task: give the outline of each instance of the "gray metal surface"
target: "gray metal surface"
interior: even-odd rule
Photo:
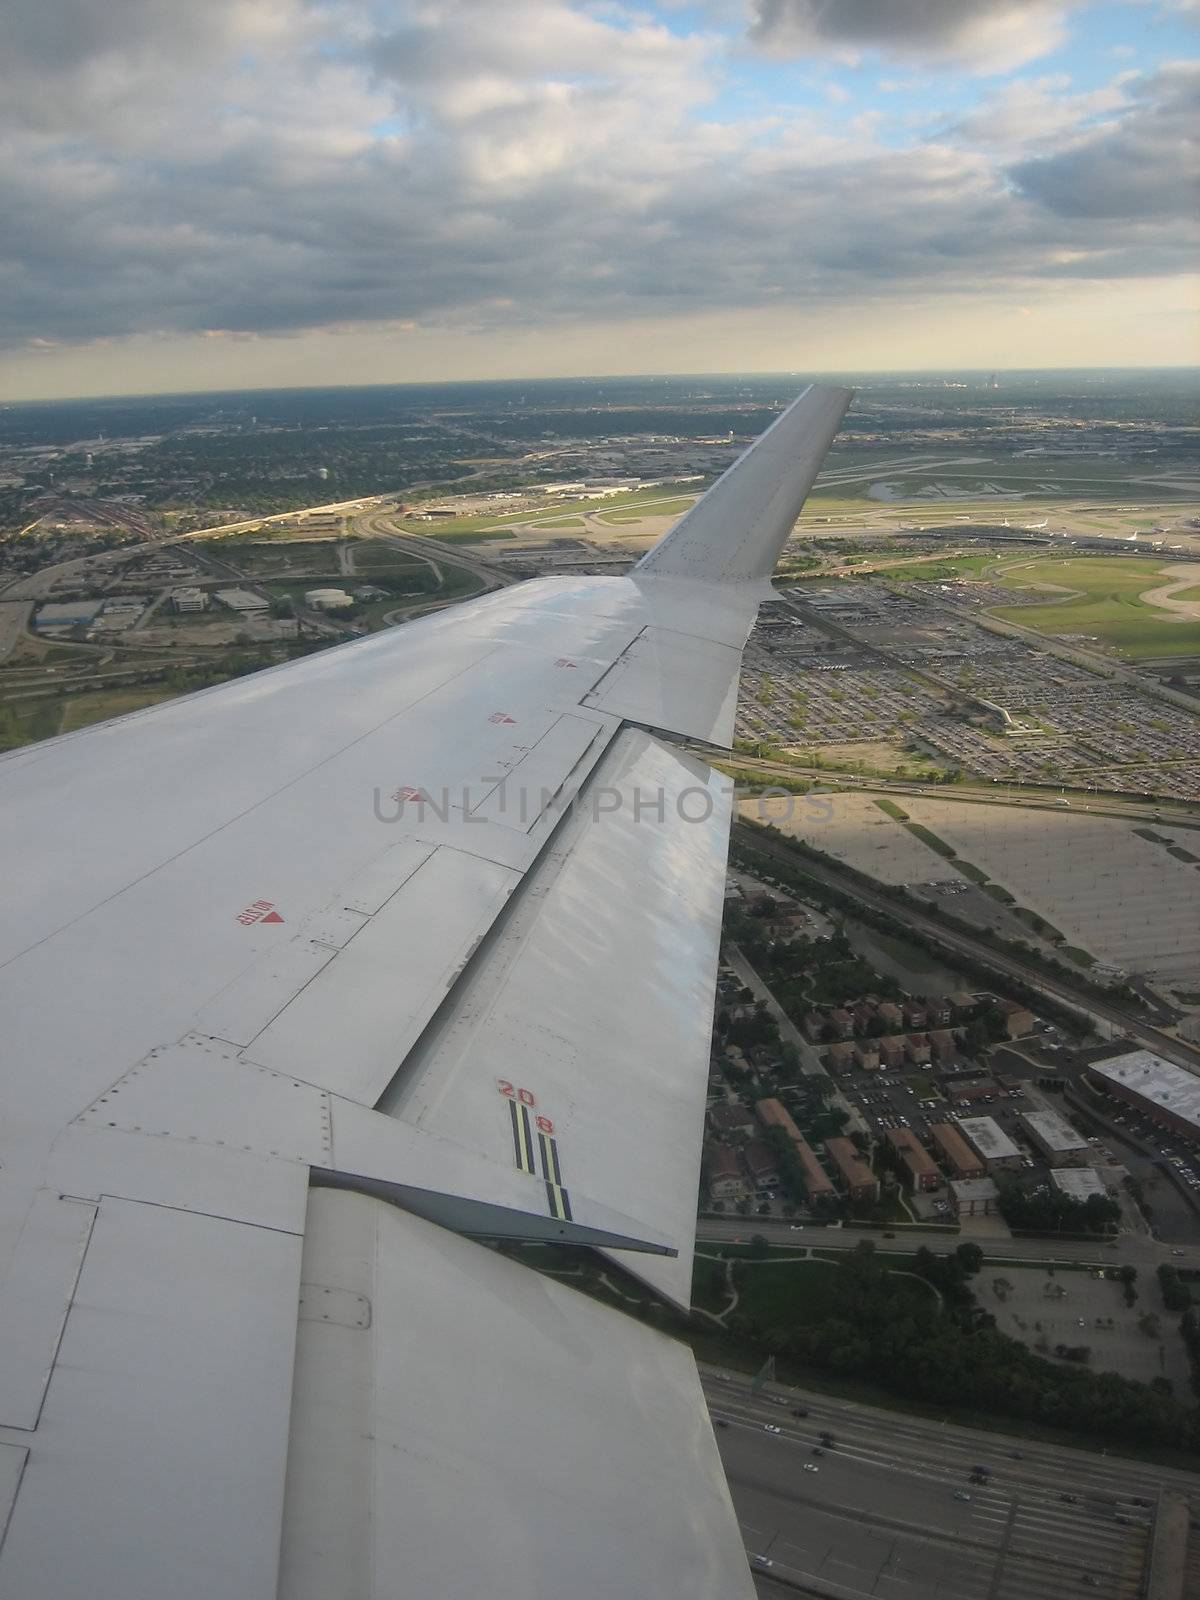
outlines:
[[[813,384],[801,394],[638,564],[638,572],[729,581],[763,580],[770,576],[852,398],[852,391]]]
[[[413,1557],[386,1494],[369,1529],[344,1487],[359,1469],[337,1413],[360,1356],[292,1370],[297,1328],[362,1339],[372,1290],[350,1280],[300,1286],[309,1195],[319,1216],[368,1206],[376,1255],[367,1272],[388,1309],[378,1389],[353,1387],[356,1420],[395,1446],[370,1452],[381,1488],[412,1496],[406,1525],[462,1546],[465,1582],[490,1542],[496,1561],[475,1593],[561,1593],[570,1564],[600,1559],[588,1502],[609,1506],[620,1540],[606,1540],[610,1593],[741,1594],[745,1575],[688,1357],[621,1319],[447,1231],[595,1244],[675,1300],[686,1301],[729,802],[711,772],[645,730],[727,739],[739,660],[784,513],[810,479],[811,453],[793,429],[806,415],[819,441],[842,398],[812,396],[722,483],[719,511],[740,554],[731,566],[704,517],[670,559],[621,579],[538,580],[342,648],[0,758],[0,1016],[0,1591],[7,1600],[275,1595],[289,1425],[304,1422],[305,1505],[324,1483],[328,1594],[396,1593]],[[500,1519],[490,1507],[507,1424],[549,1441],[543,1475],[522,1459]],[[516,1419],[481,1392],[475,1369],[525,1402]],[[308,1449],[314,1417],[349,1454]],[[414,1437],[439,1468],[426,1487],[414,1467]],[[449,1406],[460,1370],[474,1410]],[[396,1389],[408,1339],[421,1358]],[[414,1376],[441,1408],[402,1392]],[[652,1516],[634,1529],[635,1485]],[[544,1345],[539,1374],[522,1363]]]
[[[485,1595],[495,1600],[606,1600],[625,1596],[748,1599],[754,1592],[693,1362],[685,1348],[562,1285],[362,1196],[315,1191],[310,1204],[303,1265],[306,1304],[330,1306],[300,1320],[282,1545],[279,1600],[391,1600],[398,1595],[456,1600]]]

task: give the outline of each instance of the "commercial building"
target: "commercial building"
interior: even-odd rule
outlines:
[[[305,592],[305,604],[310,608],[323,611],[329,611],[350,608],[355,604],[353,597],[342,589],[330,588],[318,588]]]
[[[1200,1077],[1171,1063],[1147,1050],[1137,1050],[1094,1063],[1087,1069],[1089,1077],[1104,1092],[1147,1115],[1161,1126],[1194,1142],[1200,1142]]]
[[[204,611],[208,606],[208,594],[203,590],[194,586],[187,586],[176,589],[171,596],[171,604],[176,613],[196,613]]]
[[[818,1200],[832,1197],[835,1193],[834,1186],[788,1111],[776,1098],[766,1098],[756,1103],[757,1116],[764,1127],[776,1127],[785,1132],[795,1149],[803,1170],[805,1189],[810,1200]]]
[[[915,1134],[908,1128],[886,1129],[886,1138],[899,1154],[909,1173],[914,1190],[927,1191],[937,1187],[941,1176],[938,1168]]]
[[[838,1137],[826,1141],[826,1151],[836,1166],[851,1200],[858,1201],[873,1201],[878,1199],[880,1187],[879,1181],[848,1138]]]
[[[1050,1174],[1052,1183],[1062,1192],[1077,1200],[1085,1201],[1092,1195],[1106,1196],[1108,1191],[1098,1171],[1092,1167],[1071,1167],[1052,1170]]]
[[[946,1090],[947,1096],[952,1105],[967,1104],[995,1099],[999,1091],[999,1087],[995,1080],[989,1078],[953,1085]]]
[[[106,600],[99,615],[93,625],[98,631],[121,632],[132,628],[142,615],[145,609],[145,597],[140,596],[120,595]]]
[[[269,610],[269,603],[264,597],[242,588],[229,588],[215,591],[215,598],[230,610],[246,614],[260,613]]]
[[[34,625],[36,629],[69,628],[80,626],[89,626],[100,612],[103,602],[99,600],[81,600],[77,601],[43,603],[34,619]]]
[[[1034,1145],[1053,1167],[1085,1164],[1090,1159],[1090,1148],[1086,1140],[1063,1116],[1053,1111],[1023,1113],[1021,1118]]]
[[[962,1118],[958,1125],[959,1130],[979,1153],[987,1172],[1019,1168],[1022,1163],[1022,1156],[1019,1148],[993,1118],[985,1116]]]
[[[950,1185],[952,1205],[957,1216],[989,1215],[998,1207],[999,1191],[993,1179],[986,1177],[953,1181]]]
[[[940,1123],[930,1125],[929,1132],[941,1160],[953,1179],[960,1180],[983,1178],[986,1170],[983,1161],[968,1145],[956,1128],[949,1124]]]

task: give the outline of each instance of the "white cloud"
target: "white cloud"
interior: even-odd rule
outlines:
[[[890,148],[884,114],[874,109],[835,129],[827,112],[778,105],[769,119],[707,114],[731,70],[728,35],[675,33],[616,2],[597,8],[560,0],[398,0],[385,32],[368,0],[215,0],[201,13],[142,0],[70,1],[77,24],[69,41],[29,23],[5,56],[6,92],[0,95],[0,213],[6,218],[6,253],[0,260],[0,341],[13,345],[216,332],[216,350],[247,336],[378,326],[410,339],[416,330],[543,330],[622,320],[699,318],[759,307],[847,307],[915,296],[957,297],[1067,275],[1115,278],[1183,270],[1191,236],[1173,153],[1182,136],[1177,72],[1080,95],[1056,78],[1011,85],[934,141]],[[1156,197],[1141,213],[1120,197],[1117,174]],[[1115,242],[1104,219],[1119,202],[1131,219]],[[996,0],[997,11],[1062,9]]]
[[[1014,81],[983,97],[974,110],[958,120],[949,131],[952,136],[969,143],[1011,153],[1040,153],[1049,147],[1063,145],[1068,137],[1130,106],[1129,86],[1138,74],[1123,74],[1104,87],[1082,93],[1070,91],[1070,78],[1060,75]]]

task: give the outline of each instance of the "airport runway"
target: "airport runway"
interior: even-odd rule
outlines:
[[[1163,1489],[1192,1494],[1200,1511],[1200,1475],[987,1434],[771,1385],[754,1395],[746,1378],[706,1367],[701,1373],[749,1556],[765,1555],[772,1567],[758,1569],[763,1594],[804,1591],[895,1600],[1061,1600],[1062,1594],[1095,1594],[1102,1600],[1135,1600],[1142,1592],[1158,1496]],[[812,1453],[824,1428],[837,1440],[820,1458]],[[986,1485],[969,1481],[976,1463],[991,1469]],[[805,1419],[792,1416],[793,1406],[809,1411]]]

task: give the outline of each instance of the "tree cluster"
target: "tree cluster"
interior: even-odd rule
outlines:
[[[977,1268],[971,1245],[946,1258],[918,1251],[911,1269],[939,1290],[942,1302],[917,1303],[875,1259],[869,1246],[848,1256],[835,1275],[828,1312],[814,1325],[764,1327],[742,1314],[734,1329],[758,1348],[831,1373],[873,1381],[891,1392],[938,1405],[960,1406],[1132,1444],[1200,1449],[1200,1414],[1161,1390],[1108,1372],[1094,1373],[1086,1367],[1085,1347],[1066,1347],[1063,1358],[1072,1364],[1059,1367],[997,1329],[976,1303],[967,1281]],[[1194,1364],[1200,1372],[1200,1316],[1194,1308],[1187,1313]]]
[[[1014,1182],[1007,1182],[1000,1187],[999,1206],[1001,1214],[1010,1227],[1025,1232],[1065,1232],[1107,1234],[1115,1231],[1120,1217],[1119,1202],[1106,1195],[1090,1195],[1083,1202],[1052,1187],[1044,1191],[1023,1190]]]

